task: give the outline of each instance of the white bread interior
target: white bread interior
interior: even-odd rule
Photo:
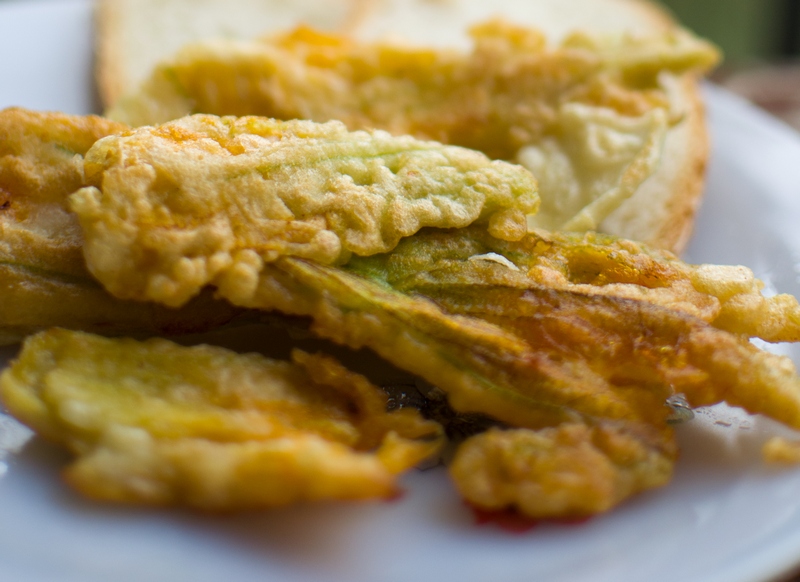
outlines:
[[[397,37],[422,45],[468,47],[467,29],[474,23],[498,15],[516,23],[541,29],[555,42],[576,29],[598,34],[628,33],[640,36],[662,32],[674,27],[674,21],[661,8],[642,0],[97,0],[98,79],[102,100],[107,106],[138,85],[158,62],[169,57],[189,41],[223,37],[248,39],[304,23],[328,31],[348,32],[365,39]],[[668,79],[676,109],[684,118],[668,131],[661,166],[639,189],[600,225],[605,232],[680,252],[690,238],[695,213],[701,197],[708,149],[708,140],[697,79],[688,77]]]

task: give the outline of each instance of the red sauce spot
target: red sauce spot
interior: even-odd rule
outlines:
[[[487,510],[473,506],[468,505],[472,511],[476,525],[493,525],[509,533],[520,534],[528,532],[539,525],[540,521],[524,516],[513,510],[501,510],[497,511]]]
[[[509,533],[520,534],[527,532],[542,524],[572,525],[582,525],[590,520],[591,516],[569,518],[549,519],[536,519],[522,515],[513,509],[497,510],[488,510],[471,505],[467,503],[473,514],[476,525],[490,525],[495,526]]]
[[[397,489],[391,496],[384,498],[384,502],[388,503],[392,503],[397,502],[401,500],[405,497],[406,493],[403,489]]]

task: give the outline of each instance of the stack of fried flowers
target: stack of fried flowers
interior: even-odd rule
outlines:
[[[455,449],[447,465],[455,486],[468,502],[487,509],[513,508],[532,517],[584,516],[608,510],[637,492],[667,484],[678,454],[669,402],[680,395],[693,407],[725,402],[800,429],[800,380],[790,360],[759,350],[748,340],[754,336],[771,342],[800,341],[800,307],[794,297],[761,295],[762,285],[746,267],[688,266],[670,253],[590,231],[630,177],[631,159],[603,174],[601,187],[587,186],[579,175],[573,187],[593,192],[584,202],[559,206],[525,168],[461,147],[342,123],[198,114],[135,129],[105,119],[9,110],[0,113],[5,140],[0,146],[0,262],[4,278],[0,320],[6,341],[57,325],[28,338],[17,361],[0,376],[3,403],[15,417],[77,455],[65,475],[82,492],[97,499],[218,509],[263,508],[303,501],[392,497],[400,473],[439,453],[449,433]],[[422,116],[409,116],[407,134],[420,124],[445,141],[464,141],[496,157],[499,144],[570,153],[597,136],[593,107],[640,107],[639,114],[657,125],[669,122],[653,66],[696,68],[702,49],[674,40],[653,51],[606,50],[590,42],[593,60],[571,51],[570,67],[534,69],[560,91],[537,110],[503,109],[518,96],[502,92],[495,111],[515,111],[488,128],[455,123],[433,104],[427,80],[401,97],[428,100]],[[424,384],[412,406],[389,407],[390,393],[327,356],[295,351],[289,363],[207,346],[183,347],[163,339],[109,339],[94,335],[171,334],[260,319],[267,312],[301,319],[315,336],[355,349],[367,348]],[[465,85],[449,97],[475,96],[474,64],[444,63]],[[328,101],[346,121],[348,104]],[[522,52],[527,37],[510,35]],[[537,223],[540,206],[549,214]]]

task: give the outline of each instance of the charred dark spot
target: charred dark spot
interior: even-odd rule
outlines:
[[[348,400],[344,404],[346,410],[349,415],[356,415],[360,413],[360,409],[356,402]]]
[[[0,211],[7,210],[11,208],[11,204],[12,196],[10,192],[0,183]]]
[[[387,411],[392,411],[404,408],[415,408],[425,417],[442,425],[448,438],[459,441],[494,427],[506,427],[503,423],[485,415],[477,413],[463,413],[453,410],[447,401],[446,395],[440,390],[418,379],[415,384],[406,384],[384,385],[382,389],[388,393]]]
[[[415,385],[411,384],[395,384],[383,386],[384,391],[386,391],[388,396],[387,405],[387,411],[390,412],[404,408],[415,408],[421,411],[427,404],[427,400],[417,389]]]

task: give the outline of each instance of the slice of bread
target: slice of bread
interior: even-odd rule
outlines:
[[[224,38],[248,39],[304,23],[322,30],[348,32],[365,39],[398,37],[420,45],[466,47],[470,43],[466,32],[472,24],[498,15],[516,23],[544,30],[554,42],[578,29],[595,34],[651,35],[668,31],[676,26],[670,16],[654,5],[640,0],[413,0],[131,0],[98,0],[98,79],[104,104],[111,105],[122,95],[135,89],[156,63],[171,56],[181,46],[193,40]],[[684,118],[668,131],[660,168],[600,225],[603,231],[680,252],[688,241],[702,190],[708,143],[697,79],[688,76],[667,78],[674,109]]]
[[[96,32],[96,67],[99,93],[104,106],[109,106],[125,93],[129,92],[148,76],[155,64],[169,57],[189,42],[211,38],[252,39],[269,31],[292,27],[302,22],[324,30],[337,30],[352,20],[359,3],[349,0],[97,0],[95,10]]]

